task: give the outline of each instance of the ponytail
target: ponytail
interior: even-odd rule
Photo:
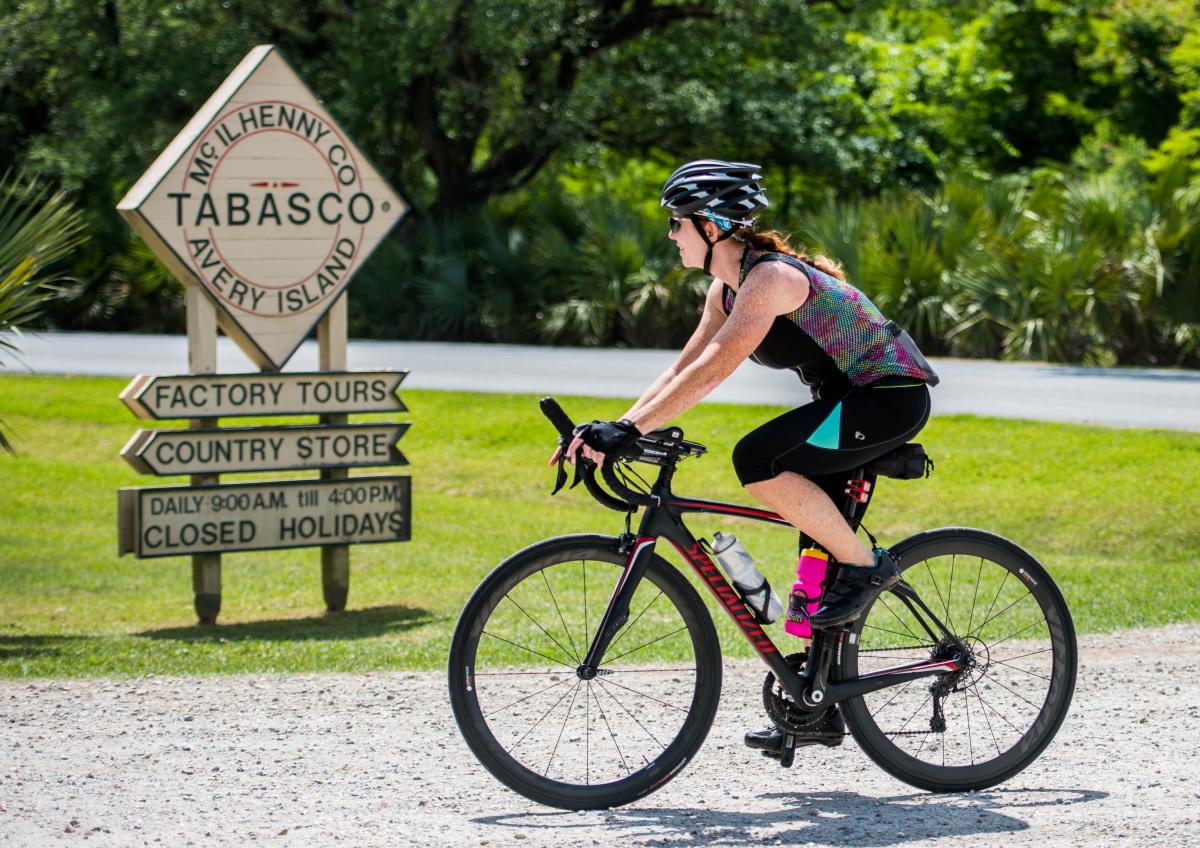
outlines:
[[[841,264],[826,256],[818,255],[812,258],[791,245],[787,235],[776,231],[759,231],[749,227],[740,227],[733,234],[733,238],[747,243],[754,249],[768,252],[781,253],[791,256],[814,267],[828,275],[844,281],[845,277]]]

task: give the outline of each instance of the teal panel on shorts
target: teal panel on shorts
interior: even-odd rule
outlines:
[[[842,404],[840,401],[831,412],[806,441],[807,444],[826,449],[836,450],[840,448],[840,424]]]

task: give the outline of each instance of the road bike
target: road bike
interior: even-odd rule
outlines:
[[[617,535],[566,535],[532,544],[500,563],[473,592],[458,621],[449,657],[449,691],[455,718],[473,755],[502,783],[538,803],[575,810],[618,806],[646,796],[676,776],[697,753],[715,717],[723,681],[720,643],[709,611],[691,582],[655,550],[660,538],[672,544],[770,669],[763,685],[764,709],[785,735],[779,763],[786,766],[836,705],[858,746],[885,771],[914,786],[936,792],[979,790],[999,784],[1028,767],[1050,743],[1067,714],[1074,689],[1078,651],[1068,606],[1044,567],[1020,546],[992,532],[954,527],[923,531],[890,547],[903,579],[876,599],[859,619],[842,627],[814,631],[809,650],[785,633],[798,650],[781,649],[713,561],[708,541],[694,537],[683,521],[691,513],[705,513],[790,526],[782,517],[765,509],[677,495],[670,488],[678,462],[707,452],[675,426],[644,435],[624,456],[576,464],[577,478],[600,503],[625,514],[625,531]],[[928,460],[919,445],[908,445],[846,474],[844,515],[856,530],[880,476],[913,478],[913,457],[924,470]],[[553,398],[540,402],[565,447],[574,426]],[[635,461],[659,468],[652,484],[635,471]],[[638,531],[632,532],[631,516],[642,509]],[[832,584],[838,565],[832,560],[826,586]],[[801,533],[800,545],[816,545]]]

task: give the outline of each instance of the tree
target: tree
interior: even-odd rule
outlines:
[[[53,280],[52,271],[55,264],[66,258],[82,241],[84,232],[82,217],[60,192],[54,192],[30,180],[25,180],[6,173],[0,180],[0,332],[16,331],[35,318],[43,305],[54,293],[47,287]],[[17,350],[16,340],[10,336],[0,335],[0,353]],[[0,448],[12,452],[11,445],[0,431]]]

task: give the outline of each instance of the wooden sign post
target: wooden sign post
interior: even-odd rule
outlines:
[[[140,430],[121,453],[142,474],[190,475],[190,487],[121,490],[119,498],[120,551],[142,557],[191,555],[196,613],[201,623],[214,624],[221,609],[221,552],[321,545],[323,598],[329,612],[345,609],[349,587],[349,544],[410,539],[410,478],[350,477],[349,468],[407,464],[395,445],[408,424],[349,424],[349,413],[405,409],[394,393],[406,371],[347,372],[347,284],[408,208],[327,111],[271,44],[253,48],[121,201],[117,209],[185,285],[189,352],[187,376],[138,375],[120,397],[139,418],[188,419],[188,430]],[[233,338],[263,373],[222,375],[216,371],[217,328]],[[221,416],[319,415],[317,426],[220,429]],[[319,469],[320,480],[221,485],[220,474],[293,469]],[[321,370],[314,374],[281,374],[281,369],[315,326]]]
[[[189,374],[215,374],[217,367],[217,320],[214,306],[195,285],[188,285],[185,289],[189,358]],[[203,553],[192,555],[192,577],[195,611],[200,624],[215,624],[221,607],[221,553]],[[219,481],[219,474],[197,474],[191,476],[190,482],[194,486],[216,485]],[[217,418],[193,418],[188,421],[189,429],[196,430],[217,425]]]

